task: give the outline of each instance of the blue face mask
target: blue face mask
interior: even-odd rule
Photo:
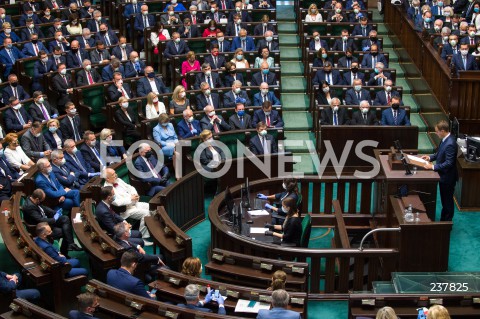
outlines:
[[[240,37],[241,40],[244,41],[246,40],[246,37]]]
[[[475,9],[474,7],[474,12],[477,13],[479,13],[480,12],[480,8],[476,7]]]
[[[378,74],[379,72],[378,68],[374,68],[374,72]]]
[[[243,55],[239,54],[236,56],[237,60],[242,60],[243,59]]]
[[[1,149],[0,152],[0,157],[2,157],[3,159],[4,155],[4,149]]]
[[[51,133],[55,133],[57,130],[57,128],[55,127],[50,127],[49,130]]]
[[[268,75],[269,73],[269,69],[265,69],[263,70],[262,71],[262,72],[264,75]]]
[[[431,18],[425,18],[425,22],[428,23],[432,22],[431,21]]]
[[[240,110],[237,112],[238,116],[244,116],[245,115],[245,111],[244,110]]]

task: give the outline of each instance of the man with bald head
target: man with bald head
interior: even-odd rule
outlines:
[[[145,62],[139,59],[139,56],[137,51],[132,51],[129,55],[129,61],[125,63],[124,67],[125,73],[125,78],[136,77],[143,75],[144,75],[144,70],[146,66]]]
[[[139,47],[142,48],[144,47],[144,31],[146,28],[155,26],[155,19],[154,15],[150,14],[149,13],[149,9],[147,5],[142,5],[141,8],[141,14],[138,14],[135,18],[134,22],[134,26],[135,34],[138,40]]]
[[[260,67],[260,71],[256,73],[252,76],[251,86],[260,86],[261,82],[265,82],[269,85],[277,85],[277,81],[275,73],[271,72],[270,71],[269,66],[267,62],[262,62],[261,66]]]
[[[67,68],[77,68],[82,66],[82,64],[83,60],[88,59],[89,55],[86,50],[80,48],[80,44],[77,40],[73,40],[70,46],[70,51],[68,51],[66,56]]]
[[[152,66],[146,66],[144,70],[145,76],[137,82],[137,96],[142,97],[147,95],[151,92],[158,94],[168,93],[170,91],[166,87],[161,78],[157,77]]]
[[[179,121],[177,125],[177,130],[178,136],[182,139],[189,138],[194,136],[198,136],[201,132],[201,130],[200,121],[194,118],[192,109],[187,109],[183,111],[183,120]]]
[[[115,190],[115,198],[111,204],[118,207],[125,206],[126,210],[119,215],[124,219],[129,218],[140,221],[139,229],[142,234],[142,238],[147,239],[150,235],[145,225],[144,217],[150,215],[149,204],[145,202],[140,202],[140,197],[136,189],[132,186],[128,184],[118,177],[114,169],[108,167],[105,171],[105,179],[104,186],[112,186]]]

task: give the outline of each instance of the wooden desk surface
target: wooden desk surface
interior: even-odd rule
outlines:
[[[381,166],[387,180],[390,181],[400,181],[404,182],[411,181],[415,182],[420,181],[429,181],[434,182],[440,180],[439,173],[432,171],[417,171],[416,174],[408,176],[406,175],[404,170],[392,170],[388,162],[388,155],[379,155],[380,163]]]

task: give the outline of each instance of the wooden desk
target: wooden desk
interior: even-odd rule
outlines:
[[[462,157],[457,159],[457,170],[459,175],[459,179],[456,185],[454,198],[460,211],[480,211],[480,196],[478,196],[478,192],[477,185],[480,178],[480,163],[474,163],[468,162]]]

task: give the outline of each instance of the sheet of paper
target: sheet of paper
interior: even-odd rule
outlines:
[[[420,157],[412,155],[407,155],[407,157],[411,160],[424,164],[428,164],[428,161],[425,160]]]
[[[258,313],[260,309],[264,309],[269,310],[270,308],[270,304],[261,302],[255,302],[255,305],[252,307],[248,307],[249,303],[250,305],[250,300],[247,300],[239,299],[237,303],[235,308],[235,312],[252,313]]]
[[[266,230],[267,231],[269,230],[268,228],[258,227],[251,227],[250,230],[250,234],[264,234]]]
[[[252,210],[247,212],[252,216],[260,216],[269,215],[269,212],[265,210]]]

